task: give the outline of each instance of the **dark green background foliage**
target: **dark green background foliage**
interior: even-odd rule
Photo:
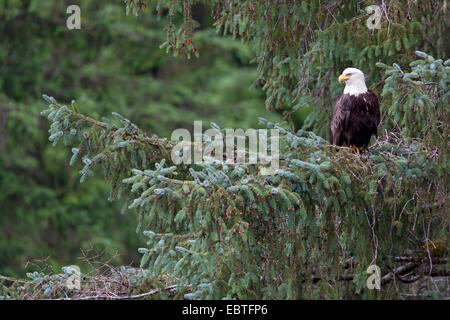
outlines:
[[[448,139],[450,62],[448,58],[448,15],[443,1],[262,1],[222,0],[206,1],[170,0],[146,1],[126,0],[127,17],[122,6],[103,1],[82,1],[84,30],[68,32],[63,25],[65,3],[43,7],[32,1],[8,2],[2,40],[2,100],[3,138],[1,197],[6,238],[1,258],[10,263],[32,256],[27,250],[54,254],[61,263],[71,262],[77,246],[86,246],[86,241],[118,248],[128,259],[140,242],[141,265],[151,277],[178,284],[176,298],[399,298],[413,289],[406,283],[419,274],[421,287],[414,290],[418,297],[443,297],[442,288],[428,287],[428,276],[448,275],[448,168]],[[258,126],[257,116],[268,118],[261,124],[280,130],[281,167],[274,175],[262,176],[257,166],[191,165],[173,166],[168,153],[174,144],[165,139],[175,127],[191,127],[193,120],[215,121],[221,127],[247,128]],[[343,69],[350,66],[362,69],[369,87],[380,96],[382,119],[378,137],[362,157],[343,147],[338,151],[327,143],[333,102],[344,87],[336,82]],[[365,7],[374,3],[382,5],[383,17],[380,30],[367,29]],[[382,269],[382,291],[366,290],[367,267],[374,262]],[[49,106],[41,114],[50,121],[49,140],[58,147],[52,149],[44,139],[48,123],[37,115],[42,105],[35,99],[42,92]],[[102,183],[105,176],[112,186],[109,198],[118,200],[108,204],[108,185]],[[132,214],[121,215],[119,207],[125,203]],[[20,18],[29,21],[11,25],[7,21]],[[58,256],[51,235],[64,252]],[[45,297],[57,293],[47,287]],[[75,169],[66,167],[68,157]],[[247,90],[250,85],[265,90]],[[26,241],[32,241],[34,247],[25,246]],[[9,270],[21,272],[17,265]],[[218,34],[208,28],[213,24]],[[135,236],[133,222],[138,222]]]

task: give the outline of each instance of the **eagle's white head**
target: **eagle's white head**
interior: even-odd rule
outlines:
[[[359,95],[368,92],[368,90],[365,83],[365,79],[364,75],[362,71],[356,68],[346,68],[339,77],[338,80],[340,82],[345,81],[346,86],[343,93],[346,94],[358,96]]]

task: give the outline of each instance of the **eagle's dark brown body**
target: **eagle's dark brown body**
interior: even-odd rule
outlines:
[[[372,135],[377,135],[377,128],[380,121],[380,115],[378,99],[374,93],[369,90],[365,93],[355,95],[343,94],[336,102],[333,113],[331,125],[332,143],[339,146],[354,146],[361,148],[367,148]]]

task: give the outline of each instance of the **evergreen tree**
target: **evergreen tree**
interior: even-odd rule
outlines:
[[[445,45],[446,9],[442,1],[375,1],[381,9],[381,29],[370,30],[365,22],[370,17],[362,1],[269,1],[217,0],[210,2],[218,31],[241,39],[254,47],[259,74],[256,80],[266,91],[266,109],[285,109],[283,123],[260,119],[267,128],[277,128],[280,133],[280,168],[272,175],[262,175],[260,166],[215,164],[173,165],[170,155],[175,142],[145,132],[127,118],[117,113],[111,118],[94,119],[81,113],[82,106],[75,103],[65,105],[48,96],[43,96],[50,106],[43,113],[51,123],[49,141],[73,146],[70,164],[82,163],[81,182],[92,176],[96,167],[103,166],[114,198],[126,197],[130,208],[139,212],[138,231],[148,239],[146,247],[138,249],[142,255],[141,266],[155,277],[167,277],[177,282],[177,296],[190,299],[209,298],[268,299],[329,298],[398,298],[411,290],[410,283],[419,281],[422,285],[418,295],[442,294],[439,290],[425,291],[431,276],[448,276],[448,188],[448,109],[450,66]],[[330,147],[328,130],[333,98],[343,89],[336,84],[337,74],[350,65],[363,69],[381,99],[383,119],[378,138],[370,147],[369,154],[361,156],[346,148]],[[168,52],[192,58],[199,55],[192,9],[198,1],[182,0],[137,1],[126,0],[127,12],[137,14],[145,10],[168,17],[167,40],[160,46]],[[381,269],[381,290],[368,290],[367,285],[367,268],[374,263]],[[297,110],[308,105],[314,109],[301,130],[296,126],[294,115]],[[431,32],[438,32],[439,36],[430,37]]]
[[[78,172],[71,169],[63,159],[70,157],[70,150],[61,146],[54,148],[48,142],[48,121],[39,114],[42,109],[42,92],[48,93],[63,102],[76,98],[85,114],[98,118],[116,111],[136,122],[144,129],[167,137],[174,128],[192,126],[193,120],[215,121],[223,125],[246,128],[256,126],[264,96],[261,91],[248,90],[256,73],[255,67],[250,65],[251,49],[245,45],[231,39],[219,42],[221,37],[206,27],[209,22],[209,11],[193,10],[196,17],[206,28],[197,30],[199,49],[203,51],[202,57],[188,62],[186,58],[168,56],[159,46],[164,39],[164,26],[167,20],[150,15],[139,17],[125,16],[123,2],[104,0],[63,1],[9,0],[0,3],[0,235],[0,274],[8,276],[25,276],[27,261],[45,258],[54,269],[76,262],[81,250],[86,250],[93,246],[99,251],[108,247],[112,257],[117,250],[122,254],[111,262],[115,265],[123,265],[140,259],[136,249],[145,238],[134,234],[135,216],[125,214],[124,201],[108,202],[109,186],[100,174],[87,183],[79,184]],[[66,9],[71,4],[77,4],[81,7],[82,30],[68,30],[66,26]],[[269,118],[276,122],[281,116],[273,113]],[[82,270],[90,266],[81,264]]]

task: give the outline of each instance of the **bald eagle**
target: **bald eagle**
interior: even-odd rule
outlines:
[[[377,135],[377,129],[380,119],[379,103],[376,94],[367,89],[363,72],[355,68],[346,68],[337,80],[340,82],[345,81],[345,88],[343,93],[338,99],[335,104],[331,122],[332,144],[339,146],[346,146],[355,148],[357,153],[366,150],[372,135]]]

